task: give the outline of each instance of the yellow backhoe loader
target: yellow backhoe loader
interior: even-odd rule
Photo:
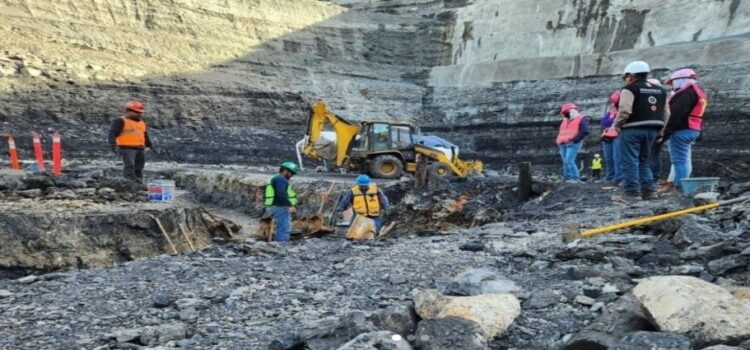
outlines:
[[[303,155],[313,159],[331,161],[337,168],[369,174],[373,177],[392,179],[401,177],[404,172],[415,172],[417,167],[417,156],[425,157],[428,165],[429,176],[446,177],[454,176],[463,177],[483,170],[483,163],[477,160],[471,161],[461,160],[458,155],[458,147],[438,137],[420,135],[413,124],[404,122],[366,121],[355,124],[327,110],[326,104],[322,101],[316,101],[312,107],[308,123],[306,136],[296,144],[298,159],[301,165]]]

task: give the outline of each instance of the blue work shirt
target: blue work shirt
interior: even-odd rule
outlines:
[[[272,206],[283,207],[291,207],[292,205],[288,197],[287,190],[289,183],[287,179],[282,175],[277,175],[272,178],[271,183],[273,187],[275,192],[273,201]]]

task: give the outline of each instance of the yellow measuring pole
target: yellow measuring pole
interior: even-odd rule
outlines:
[[[662,214],[628,221],[616,224],[588,230],[579,233],[581,237],[587,238],[618,230],[643,225],[676,217],[699,212],[710,210],[723,206],[742,202],[750,199],[750,197],[742,197],[734,199],[700,206]]]

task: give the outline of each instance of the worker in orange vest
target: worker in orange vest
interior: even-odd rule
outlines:
[[[149,148],[153,149],[147,130],[146,124],[142,119],[145,108],[141,102],[133,100],[125,104],[126,115],[112,121],[109,134],[109,142],[114,152],[122,157],[123,163],[123,177],[142,183],[143,177],[143,171],[145,164],[145,148]]]
[[[589,134],[589,118],[581,114],[578,110],[578,106],[569,102],[565,102],[561,108],[560,112],[563,118],[559,128],[559,132],[556,139],[563,165],[563,173],[565,182],[577,183],[581,182],[580,172],[576,163],[576,158],[578,153],[582,147],[583,141]]]

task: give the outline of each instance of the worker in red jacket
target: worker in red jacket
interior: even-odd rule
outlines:
[[[589,133],[589,118],[580,114],[576,105],[569,102],[563,104],[560,112],[563,117],[556,140],[563,164],[563,172],[564,180],[571,183],[580,182],[580,172],[576,162],[577,153],[582,149],[583,140]]]

